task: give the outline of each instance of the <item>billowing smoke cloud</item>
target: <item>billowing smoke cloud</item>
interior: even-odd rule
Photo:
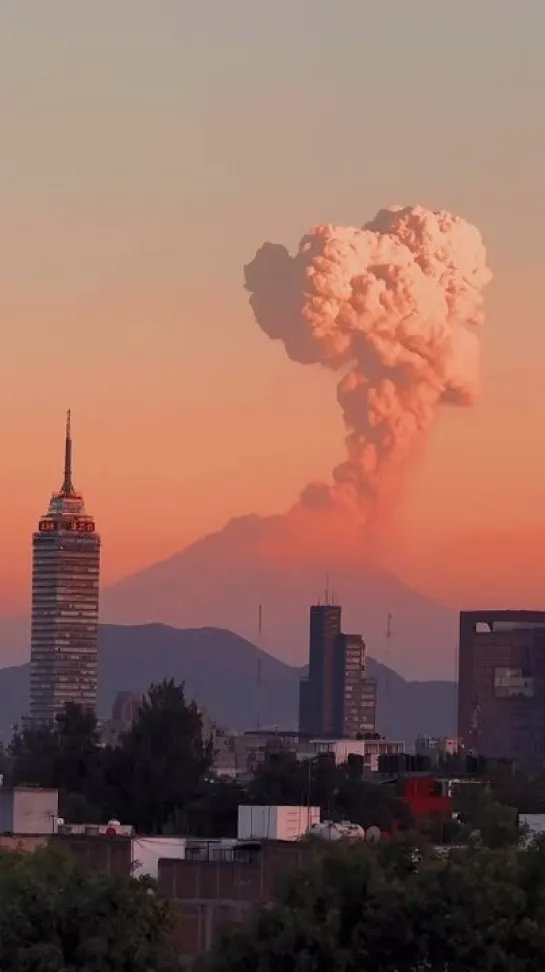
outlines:
[[[491,278],[481,237],[475,226],[446,212],[432,212],[418,206],[386,208],[362,228],[319,225],[302,238],[297,254],[292,257],[284,246],[265,242],[244,272],[256,322],[271,339],[283,341],[290,359],[306,364],[319,363],[342,373],[336,392],[347,430],[347,459],[333,470],[333,486],[318,484],[307,488],[301,500],[307,505],[318,506],[334,503],[358,508],[365,516],[397,478],[401,466],[432,424],[439,404],[471,406],[478,387],[478,340],[473,329],[483,321],[483,289]]]

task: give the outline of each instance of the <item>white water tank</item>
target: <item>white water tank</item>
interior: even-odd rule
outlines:
[[[309,828],[307,832],[309,836],[313,836],[332,841],[336,841],[342,839],[365,839],[365,830],[360,826],[347,821],[338,822],[326,821],[315,824]]]

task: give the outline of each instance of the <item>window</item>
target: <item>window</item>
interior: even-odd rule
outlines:
[[[494,694],[496,698],[533,698],[535,693],[534,678],[528,673],[519,668],[497,667],[494,670]]]

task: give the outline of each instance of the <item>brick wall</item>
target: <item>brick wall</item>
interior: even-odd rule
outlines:
[[[159,885],[164,894],[174,901],[176,916],[174,939],[184,958],[192,958],[209,949],[223,931],[245,923],[259,906],[271,901],[280,875],[303,865],[313,850],[313,845],[294,843],[269,842],[247,862],[172,860],[159,860]]]
[[[270,901],[276,882],[280,874],[300,866],[307,858],[312,845],[287,842],[269,842],[259,851],[253,852],[250,862],[213,860],[207,861],[164,859],[159,860],[159,885],[167,897],[185,901],[216,900],[240,901],[254,903]]]
[[[99,836],[75,835],[56,835],[50,838],[52,846],[60,846],[68,848],[77,858],[85,868],[113,876],[130,875],[131,871],[131,838],[118,837],[112,838]]]
[[[50,838],[47,836],[33,836],[25,835],[21,836],[15,835],[5,835],[0,837],[0,851],[33,852],[47,845]]]

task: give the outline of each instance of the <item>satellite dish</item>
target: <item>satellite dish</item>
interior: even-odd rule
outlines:
[[[371,826],[366,830],[365,840],[369,843],[375,844],[380,842],[381,838],[381,829],[377,826]]]
[[[59,816],[57,819],[57,826],[62,826],[66,823],[65,822],[64,818]]]

